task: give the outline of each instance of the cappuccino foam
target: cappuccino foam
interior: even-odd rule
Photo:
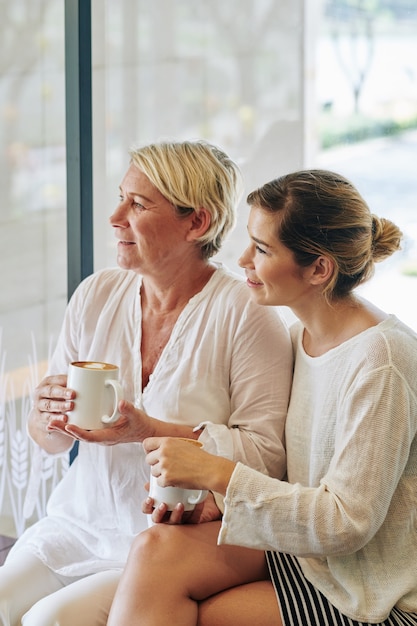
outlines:
[[[76,362],[72,363],[72,365],[78,367],[86,369],[95,370],[113,370],[117,369],[117,366],[108,363],[100,362],[83,361],[81,362]]]

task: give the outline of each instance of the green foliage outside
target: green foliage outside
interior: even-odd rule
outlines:
[[[342,118],[339,118],[323,113],[319,123],[319,135],[321,148],[325,149],[342,144],[349,144],[377,137],[385,137],[394,135],[410,129],[417,129],[417,114],[407,119],[372,118],[360,114]]]

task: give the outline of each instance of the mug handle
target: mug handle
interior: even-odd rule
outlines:
[[[188,498],[187,500],[189,504],[197,504],[202,502],[206,498],[208,494],[208,490],[195,490]]]
[[[120,415],[118,409],[118,405],[120,400],[124,399],[124,394],[122,386],[117,380],[109,379],[105,381],[105,387],[111,386],[113,389],[115,397],[114,410],[112,415],[102,415],[101,420],[104,424],[108,424],[117,421]]]

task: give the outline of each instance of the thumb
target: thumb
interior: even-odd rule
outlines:
[[[138,411],[130,401],[123,399],[124,400],[120,400],[118,407],[120,413],[125,416],[130,417],[131,417]]]

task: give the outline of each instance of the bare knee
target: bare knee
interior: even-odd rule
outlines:
[[[164,524],[160,524],[151,527],[137,535],[131,547],[128,561],[138,563],[142,562],[144,563],[157,562],[158,557],[166,563],[171,557],[173,558],[180,553],[186,554],[186,537],[182,526],[171,526]]]

